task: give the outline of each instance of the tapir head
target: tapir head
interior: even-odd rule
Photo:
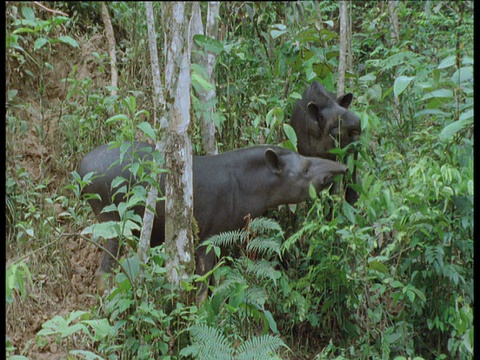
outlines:
[[[313,82],[305,91],[300,99],[295,106],[291,120],[291,125],[295,129],[298,140],[298,150],[301,155],[335,159],[335,156],[328,151],[334,148],[343,148],[352,142],[357,140],[361,132],[361,126],[359,117],[347,109],[348,108],[354,96],[350,93],[345,94],[337,98],[334,94],[327,91],[323,85],[318,82]]]
[[[317,192],[329,186],[336,175],[343,175],[347,171],[347,167],[340,163],[326,159],[314,157],[307,157],[286,149],[276,147],[266,148],[264,154],[266,167],[268,168],[269,172],[268,176],[262,175],[265,182],[265,188],[264,192],[269,194],[268,196],[272,202],[271,206],[283,204],[295,204],[307,200],[309,196],[310,185],[313,185]]]

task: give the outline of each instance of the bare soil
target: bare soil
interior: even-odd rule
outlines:
[[[51,237],[37,242],[46,245],[44,249],[32,244],[18,244],[14,241],[6,242],[6,267],[22,258],[32,275],[33,287],[27,287],[28,293],[23,300],[19,293],[14,294],[12,304],[6,303],[6,334],[12,344],[16,349],[15,354],[23,355],[31,359],[63,359],[67,357],[68,351],[65,340],[58,343],[51,337],[47,338],[47,343],[37,343],[36,337],[43,324],[57,315],[64,316],[74,310],[89,310],[98,300],[94,274],[99,264],[101,253],[94,245],[79,237],[59,235],[52,231]],[[49,179],[48,186],[41,191],[60,194],[62,186],[68,181],[67,176],[72,169],[59,169],[56,152],[62,140],[59,136],[58,128],[62,113],[62,104],[67,96],[68,84],[63,81],[77,66],[77,79],[88,77],[94,80],[93,86],[104,86],[108,77],[104,72],[99,72],[91,52],[106,53],[106,41],[103,35],[99,34],[84,41],[77,39],[81,48],[74,48],[64,44],[55,44],[47,58],[37,59],[37,62],[47,60],[53,67],[53,71],[47,68],[43,78],[47,80],[43,85],[45,92],[39,93],[40,68],[11,60],[7,66],[7,90],[18,90],[15,104],[22,105],[10,110],[17,119],[21,119],[28,124],[28,131],[22,135],[17,131],[10,134],[6,140],[6,160],[7,172],[14,177],[18,168],[22,168],[27,172],[34,183],[44,183]],[[56,215],[56,225],[64,234],[79,232],[85,224],[72,224],[71,220],[62,220],[59,214],[65,210],[57,202],[52,210],[50,204],[45,204],[45,209]],[[82,339],[73,339],[77,349],[82,348]],[[45,135],[39,134],[37,125],[42,125]],[[27,74],[26,69],[32,72],[33,76]]]

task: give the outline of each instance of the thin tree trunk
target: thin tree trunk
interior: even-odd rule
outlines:
[[[113,28],[110,18],[107,6],[105,2],[102,2],[102,19],[104,23],[105,29],[105,33],[108,43],[108,47],[110,60],[111,72],[111,87],[112,85],[111,95],[113,96],[117,94],[118,82],[118,74],[116,66],[117,61],[116,56],[116,45]]]
[[[394,0],[388,0],[388,7],[389,15],[391,22],[391,47],[395,46],[399,40],[399,33],[398,10],[398,1]],[[394,96],[394,101],[395,105],[393,111],[395,117],[396,117],[398,124],[402,123],[399,98],[396,96]],[[397,77],[397,71],[395,71],[395,77]]]
[[[156,42],[155,24],[152,3],[150,2],[145,2],[146,13],[149,45],[154,91],[153,101],[154,105],[154,125],[156,129],[160,128],[162,134],[166,132],[167,123],[165,113],[165,102],[162,89],[159,66],[158,53]],[[149,248],[155,213],[150,209],[155,209],[158,196],[158,192],[157,188],[153,186],[149,190],[146,202],[145,210],[143,218],[143,222],[138,249],[138,255],[140,263],[145,263],[147,259],[147,252]],[[165,139],[163,138],[156,142],[156,149],[163,155],[165,151]],[[140,274],[139,272],[140,282],[143,278],[143,267],[140,267]],[[156,175],[156,183],[159,184],[159,175]],[[156,168],[160,168],[163,164],[156,164]]]
[[[347,41],[346,62],[346,70],[352,74],[354,73],[353,66],[353,61],[352,40],[352,14],[353,8],[352,6],[348,9],[347,24],[347,35],[346,33]],[[348,83],[348,88],[351,88],[352,82],[352,78],[349,78]]]
[[[207,110],[202,112],[200,116],[200,122],[202,143],[205,153],[211,155],[218,153],[215,138],[215,130],[214,117],[215,109],[213,105]],[[205,34],[209,37],[216,39],[218,34],[216,17],[219,12],[220,2],[208,2],[208,9]],[[205,69],[210,83],[215,86],[215,80],[213,71],[216,59],[216,55],[211,52],[207,52],[206,56],[196,56],[194,62],[202,65]],[[201,15],[200,4],[196,2],[192,4],[192,36],[191,38],[192,46],[194,46],[193,39],[193,34],[204,34],[203,26],[201,20]],[[215,89],[210,90],[205,90],[198,93],[198,99],[202,104],[206,104],[216,97]]]
[[[347,28],[348,14],[348,2],[344,0],[339,1],[340,9],[339,7],[340,15],[340,31],[339,54],[338,79],[337,86],[337,96],[344,94],[345,88],[346,57],[347,38],[347,34],[348,26]]]
[[[185,279],[194,272],[195,265],[192,224],[193,212],[192,148],[188,134],[188,128],[190,124],[190,92],[191,88],[190,65],[191,52],[190,48],[188,22],[186,21],[185,8],[186,3],[180,2],[164,2],[162,6],[166,46],[165,87],[165,98],[173,103],[167,105],[170,122],[165,152],[166,168],[171,171],[166,174],[165,205],[165,249],[169,257],[166,263],[168,280],[173,284],[179,285],[181,280]]]
[[[391,41],[392,45],[396,44],[399,40],[399,30],[398,9],[398,1],[396,0],[390,0],[388,3],[389,14],[391,21]]]

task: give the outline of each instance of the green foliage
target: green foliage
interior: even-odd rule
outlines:
[[[15,289],[19,291],[22,299],[24,300],[27,294],[27,285],[31,287],[33,286],[32,276],[28,268],[24,262],[20,262],[18,263],[14,263],[7,267],[5,276],[6,282],[6,302],[10,304],[13,302],[12,293]]]
[[[343,201],[341,195],[313,194],[311,203],[279,210],[275,220],[255,219],[247,229],[219,235],[204,244],[220,258],[222,249],[234,249],[213,271],[217,284],[201,307],[177,302],[174,290],[165,280],[164,253],[152,248],[144,284],[136,284],[139,262],[131,253],[115,277],[113,288],[88,315],[74,312],[47,322],[38,341],[41,346],[46,335],[69,347],[69,355],[90,358],[154,358],[205,357],[209,351],[237,358],[252,348],[256,355],[281,352],[287,343],[297,357],[314,358],[470,359],[473,355],[473,194],[473,29],[472,2],[398,2],[399,42],[391,41],[391,21],[386,2],[350,2],[353,66],[347,74],[347,89],[356,95],[351,109],[361,117],[363,130],[358,159],[346,159],[348,168],[357,167],[359,183],[351,186],[361,195],[355,208]],[[54,133],[48,121],[32,122],[25,112],[34,110],[18,83],[7,88],[7,111],[6,226],[7,250],[15,256],[30,253],[32,262],[14,261],[7,269],[7,309],[29,299],[30,287],[36,288],[38,269],[64,270],[64,252],[51,233],[85,225],[88,211],[77,199],[89,178],[67,177],[85,152],[104,142],[156,138],[149,112],[140,109],[151,109],[150,69],[143,4],[117,2],[108,4],[117,40],[118,67],[121,77],[117,96],[110,95],[110,87],[97,87],[96,76],[108,76],[109,55],[97,51],[88,60],[98,73],[87,77],[76,63],[63,83],[67,88],[65,100],[59,101]],[[309,82],[318,80],[335,93],[338,63],[338,2],[263,2],[257,3],[222,3],[219,18],[220,37],[216,40],[196,35],[193,40],[203,49],[217,54],[215,69],[216,98],[203,105],[194,96],[213,87],[201,66],[192,67],[194,113],[212,115],[220,151],[261,143],[279,143],[296,150],[298,139],[287,122],[294,105]],[[39,10],[31,4],[8,3],[6,21],[6,61],[34,95],[43,120],[48,109],[48,83],[55,70],[52,59],[77,48],[81,39],[103,31],[99,3],[53,3],[72,17],[68,18]],[[85,234],[99,233],[105,238],[122,235],[133,240],[141,221],[131,210],[143,201],[145,193],[138,187],[124,192],[125,179],[117,179],[118,196],[125,196],[125,203],[109,209],[121,212],[123,221],[87,227]],[[17,147],[32,133],[50,157],[39,154],[38,175],[25,165],[31,154],[18,154]],[[145,169],[154,170],[152,162],[138,166],[131,163],[131,172],[151,183]],[[193,125],[192,142],[199,143],[199,130]],[[91,347],[75,348],[74,336]],[[7,357],[19,352],[7,341]],[[33,256],[44,249],[46,264]],[[184,287],[193,287],[193,278]]]
[[[277,325],[271,313],[266,306],[270,295],[266,288],[276,287],[282,273],[278,270],[281,240],[283,236],[283,232],[278,224],[271,219],[257,218],[251,221],[247,229],[213,236],[202,244],[209,252],[213,248],[218,257],[221,248],[237,249],[235,257],[226,256],[226,262],[230,265],[225,265],[215,271],[215,276],[222,279],[221,283],[212,289],[212,298],[201,307],[208,324],[212,326],[224,321],[228,324],[224,329],[224,333],[234,335],[241,338],[252,335],[251,332],[256,328],[265,335],[269,330],[274,333],[278,333]],[[245,328],[245,332],[240,331]]]
[[[251,359],[274,359],[279,357],[274,355],[279,347],[287,347],[280,338],[269,335],[265,335],[258,337],[253,337],[244,342],[239,345],[230,344],[227,339],[218,329],[203,325],[190,327],[189,331],[192,337],[192,341],[193,345],[188,346],[181,351],[180,355],[187,356],[192,356],[198,359],[240,359],[244,360]]]

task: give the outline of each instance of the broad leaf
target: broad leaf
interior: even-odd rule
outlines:
[[[394,85],[394,93],[395,97],[399,97],[405,90],[415,77],[400,76],[395,80]]]

